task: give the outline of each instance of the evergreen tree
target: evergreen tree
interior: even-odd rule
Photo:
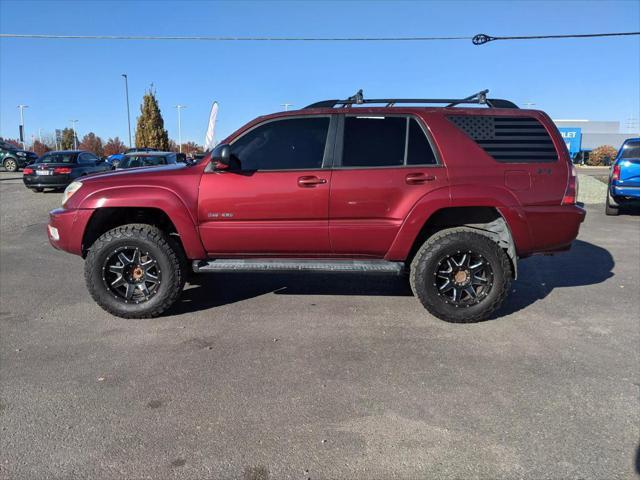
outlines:
[[[168,133],[164,128],[164,123],[153,87],[151,87],[149,91],[144,95],[142,104],[140,109],[141,113],[137,120],[137,124],[135,136],[135,141],[136,147],[151,147],[166,151],[169,147]]]
[[[61,137],[61,150],[69,150],[74,148],[74,133],[73,129],[69,128],[65,128],[62,132]]]

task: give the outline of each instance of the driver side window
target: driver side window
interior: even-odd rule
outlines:
[[[329,125],[330,117],[309,117],[305,118],[290,118],[268,122],[253,129],[234,142],[231,147],[232,159],[239,164],[239,168],[244,171],[264,170],[311,169],[318,169],[322,166]]]

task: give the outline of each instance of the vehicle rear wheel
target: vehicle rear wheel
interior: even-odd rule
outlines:
[[[512,275],[512,265],[507,255],[499,245],[490,238],[465,227],[457,227],[438,232],[428,239],[417,252],[410,266],[410,283],[414,293],[429,312],[442,320],[457,323],[471,323],[486,319],[499,308],[509,291]]]
[[[125,318],[150,318],[160,315],[174,303],[181,293],[185,282],[185,270],[184,265],[168,237],[158,228],[143,224],[128,224],[110,230],[97,239],[90,248],[85,264],[85,280],[91,296],[106,311],[114,315]]]
[[[609,189],[607,189],[607,192],[605,208],[605,214],[608,216],[615,216],[619,215],[619,206],[611,197],[611,195]]]
[[[12,158],[9,158],[4,161],[4,166],[6,171],[11,172],[17,172],[18,170],[18,164],[16,160]]]
[[[44,191],[44,188],[33,188],[33,191],[36,192],[40,193]]]

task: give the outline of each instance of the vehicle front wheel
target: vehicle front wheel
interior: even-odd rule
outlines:
[[[9,158],[4,161],[4,166],[6,171],[11,172],[17,172],[19,167],[17,161],[11,158]]]
[[[39,188],[40,187],[36,188],[33,188],[34,193],[35,192],[42,193],[44,190],[44,188]]]
[[[512,277],[512,265],[505,251],[490,238],[465,227],[459,227],[440,231],[428,239],[417,252],[410,266],[410,283],[414,293],[429,312],[438,318],[449,322],[460,323],[470,323],[488,319],[493,312],[499,308],[508,293]]]
[[[619,206],[611,197],[611,196],[610,192],[608,187],[607,192],[605,207],[605,214],[608,216],[615,216],[619,215]]]
[[[128,224],[113,229],[100,236],[90,248],[85,263],[85,280],[91,296],[106,311],[114,315],[125,318],[149,318],[158,316],[168,309],[178,298],[182,291],[185,281],[185,270],[184,263],[166,235],[155,227],[143,224]]]

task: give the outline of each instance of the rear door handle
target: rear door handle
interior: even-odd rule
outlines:
[[[327,183],[326,179],[315,176],[303,176],[298,178],[298,187],[309,188],[315,187],[318,185]]]
[[[416,185],[423,184],[427,182],[436,180],[436,177],[433,175],[426,175],[422,173],[411,173],[406,175],[405,179],[407,184],[412,185]]]

